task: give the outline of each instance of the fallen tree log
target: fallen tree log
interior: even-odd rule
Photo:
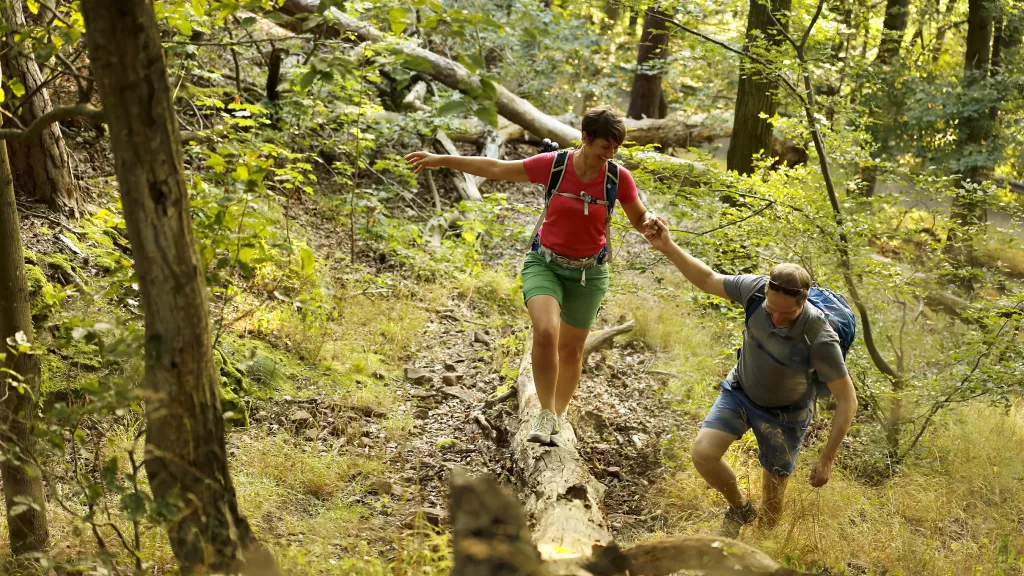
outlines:
[[[488,475],[472,478],[465,469],[455,468],[450,479],[450,507],[455,562],[452,576],[611,576],[615,575],[646,576],[665,576],[684,570],[713,575],[730,576],[801,576],[807,573],[783,567],[755,548],[738,541],[716,537],[693,536],[672,538],[639,544],[627,550],[620,550],[617,545],[599,546],[583,557],[544,561],[532,540],[521,506]]]
[[[465,93],[474,94],[481,92],[480,78],[460,64],[418,46],[409,41],[390,39],[374,27],[346,15],[336,8],[330,8],[333,28],[328,32],[335,37],[345,34],[353,36],[356,41],[377,43],[386,42],[393,51],[415,61],[417,66],[436,80],[452,89]],[[526,100],[514,94],[499,84],[494,84],[496,92],[496,109],[499,114],[539,139],[549,138],[563,147],[571,146],[581,138],[580,130],[542,112]],[[640,142],[637,138],[651,137],[672,138],[677,143],[694,141],[688,129],[680,129],[680,125],[658,120],[635,121],[635,141]],[[280,13],[291,17],[316,13],[320,0],[287,0],[277,9]],[[291,31],[301,31],[301,22],[282,24]]]
[[[621,325],[613,328],[593,332],[588,335],[584,348],[582,362],[585,367],[587,360],[592,353],[596,351],[612,347],[615,337],[633,330],[635,325],[635,321],[631,320]]]
[[[519,405],[519,429],[513,440],[512,445],[525,499],[524,509],[535,525],[534,539],[543,558],[574,557],[585,557],[590,555],[593,545],[610,543],[612,537],[601,510],[605,488],[591,473],[577,451],[575,433],[569,422],[563,422],[556,447],[527,442],[533,420],[541,409],[533,378],[531,358],[532,335],[521,363],[517,385]]]
[[[481,201],[482,197],[478,189],[477,184],[476,177],[467,173],[451,170],[455,187],[463,200],[470,201]],[[442,130],[438,130],[434,136],[435,148],[438,151],[453,156],[459,156],[460,154],[451,140]]]

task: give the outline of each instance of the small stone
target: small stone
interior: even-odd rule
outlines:
[[[603,470],[610,476],[617,478],[622,478],[622,472],[621,468],[612,466],[614,467],[608,467]]]
[[[313,417],[307,411],[303,410],[296,410],[290,415],[289,420],[293,422],[303,422],[307,421],[312,420]]]
[[[453,373],[451,374],[446,374],[442,376],[442,381],[444,385],[449,386],[455,386],[461,383],[464,377],[464,374],[458,373]]]
[[[304,436],[308,439],[313,441],[317,440],[319,435],[319,431],[315,429],[311,428],[305,432]]]
[[[482,344],[489,348],[492,344],[492,340],[482,331],[473,331],[473,342]]]
[[[595,444],[591,447],[597,451],[609,451],[613,449],[614,448],[610,445],[606,444]]]
[[[394,491],[395,487],[391,482],[383,479],[376,479],[369,484],[368,489],[368,493],[374,494],[391,495]]]
[[[463,400],[472,404],[483,402],[485,398],[483,395],[475,391],[470,390],[460,386],[443,387],[442,391],[446,394]]]
[[[445,370],[449,372],[456,372],[458,368],[457,367],[454,363],[450,362],[445,362],[444,365]]]
[[[415,417],[420,420],[424,420],[428,418],[430,413],[429,409],[425,408],[418,408],[414,413]]]
[[[445,512],[436,508],[423,507],[412,510],[403,525],[408,528],[416,528],[417,520],[419,519],[435,527],[441,526],[442,522],[446,516]]]
[[[366,437],[360,437],[359,440],[359,445],[364,447],[368,447],[372,445],[372,441],[370,438]]]
[[[405,377],[411,381],[418,383],[430,383],[433,379],[433,375],[428,371],[420,368],[410,367],[405,367]]]

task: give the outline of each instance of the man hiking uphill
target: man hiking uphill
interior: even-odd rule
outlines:
[[[521,161],[507,161],[478,157],[453,156],[414,152],[405,157],[417,173],[424,168],[446,167],[489,179],[547,184],[545,210],[535,231],[522,271],[523,294],[533,327],[532,367],[538,396],[542,408],[533,424],[529,441],[550,444],[560,431],[559,420],[566,410],[580,380],[584,345],[609,284],[610,234],[611,213],[617,200],[634,228],[641,233],[653,231],[653,219],[639,198],[633,178],[628,171],[611,160],[626,136],[625,121],[608,107],[599,107],[587,111],[582,120],[582,145],[576,149],[536,155]]]
[[[692,448],[692,461],[699,474],[726,498],[730,506],[726,511],[719,535],[732,538],[738,537],[742,525],[752,523],[759,514],[750,501],[743,501],[734,471],[721,459],[731,444],[751,428],[758,444],[758,458],[763,471],[763,524],[769,527],[778,522],[782,509],[785,490],[813,415],[819,382],[824,382],[838,402],[826,447],[810,472],[810,484],[818,488],[828,483],[834,459],[851,425],[857,406],[856,394],[845,364],[840,337],[822,312],[807,299],[811,290],[840,302],[833,294],[811,287],[810,275],[797,264],[778,264],[768,276],[719,274],[675,244],[663,219],[656,222],[657,234],[647,235],[653,246],[667,256],[689,282],[703,291],[742,304],[747,318],[738,362],[721,385],[721,392],[705,419]],[[852,311],[846,328],[841,328],[847,337],[843,344],[847,348],[852,341]]]

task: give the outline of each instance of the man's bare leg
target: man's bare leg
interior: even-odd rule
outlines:
[[[582,371],[582,356],[589,329],[578,329],[561,321],[558,334],[558,367],[555,394],[555,414],[562,418],[578,386]]]
[[[774,527],[780,519],[783,508],[784,501],[784,497],[789,478],[776,476],[763,468],[763,513],[760,517],[761,521],[763,527],[768,528]]]
[[[732,507],[738,508],[744,505],[744,499],[738,487],[738,481],[734,472],[728,464],[724,462],[723,457],[729,447],[738,437],[719,430],[708,428],[702,428],[698,434],[693,446],[691,456],[695,468],[698,472],[709,484],[723,495]]]
[[[558,353],[560,314],[560,306],[554,297],[547,295],[538,295],[530,298],[526,303],[533,327],[533,341],[531,355],[534,380],[541,407],[555,412],[555,392],[559,369]]]

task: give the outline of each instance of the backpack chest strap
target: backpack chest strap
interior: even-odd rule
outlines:
[[[569,193],[555,192],[556,195],[579,200],[584,203],[584,214],[589,216],[589,204],[597,204],[606,206],[610,205],[608,201],[596,199],[585,192],[582,192],[578,195]]]

